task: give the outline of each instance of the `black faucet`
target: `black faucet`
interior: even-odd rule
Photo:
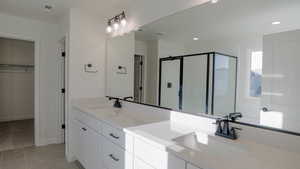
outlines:
[[[241,129],[233,127],[230,127],[229,120],[229,116],[226,116],[222,119],[217,119],[216,123],[217,127],[217,132],[216,130],[215,135],[230,139],[235,140],[237,139],[237,137],[235,129],[237,129],[241,130]]]
[[[108,97],[110,101],[111,100],[115,100],[113,107],[118,108],[122,108],[122,106],[119,98],[112,97]]]
[[[242,113],[238,112],[233,112],[235,113],[231,113],[229,114],[229,118],[231,121],[235,121],[239,118],[242,118],[242,116],[243,118]]]
[[[127,96],[129,97],[124,97],[123,100],[133,99],[133,97],[131,96]]]

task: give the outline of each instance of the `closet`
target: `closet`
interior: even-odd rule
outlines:
[[[33,145],[34,103],[34,42],[4,38],[0,38],[0,131],[0,151],[9,149],[13,149],[25,146],[29,146]]]

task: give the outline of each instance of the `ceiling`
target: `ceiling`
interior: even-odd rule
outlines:
[[[297,29],[300,29],[300,24],[299,20],[300,16],[300,0],[218,0],[220,1],[216,4],[207,3],[175,14],[161,19],[145,26],[141,27],[142,31],[136,33],[137,39],[145,40],[154,39],[164,39],[177,42],[190,43],[193,41],[193,37],[197,37],[201,40],[235,39],[240,39],[246,37],[263,37],[261,35]],[[272,25],[272,21],[280,21],[281,25]]]
[[[96,13],[100,16],[104,16],[111,15],[123,9],[130,0],[0,0],[0,13],[6,13],[11,15],[18,16],[35,19],[53,23],[57,23],[62,16],[67,13],[70,8],[74,7],[78,8],[82,8]],[[50,12],[45,10],[44,7],[47,4],[48,4],[54,7]]]

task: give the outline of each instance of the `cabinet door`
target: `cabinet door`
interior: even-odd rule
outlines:
[[[82,154],[84,157],[84,164],[83,164],[86,169],[102,169],[101,150],[101,146],[100,148],[102,138],[101,137],[101,136],[91,129],[87,127],[83,127],[85,128],[82,128],[82,150]]]
[[[71,129],[72,137],[72,146],[73,152],[78,161],[83,164],[84,162],[83,153],[82,155],[83,150],[82,129],[84,127],[81,123],[76,120],[74,120],[72,124],[72,131]]]

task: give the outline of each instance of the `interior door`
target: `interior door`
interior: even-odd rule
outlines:
[[[181,94],[180,87],[180,60],[178,59],[176,60],[170,60],[162,61],[161,66],[161,79],[160,86],[160,106],[169,108],[174,109],[180,109],[180,92]]]
[[[139,102],[143,102],[144,98],[143,100],[144,95],[144,91],[143,84],[144,86],[143,80],[144,82],[144,75],[143,77],[144,71],[144,60],[143,56],[139,55],[135,55],[134,58],[134,101]]]

